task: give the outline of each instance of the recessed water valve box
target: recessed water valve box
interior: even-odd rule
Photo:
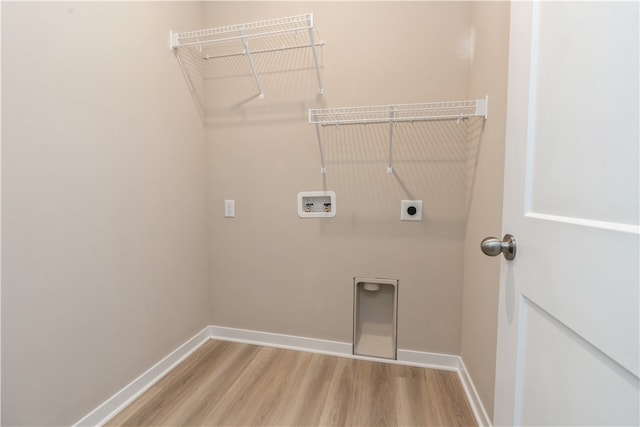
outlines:
[[[400,219],[404,221],[422,221],[422,210],[423,200],[401,200],[401,214]]]
[[[336,199],[335,192],[331,191],[311,191],[309,192],[299,192],[297,197],[298,205],[298,216],[302,218],[334,217],[336,213]]]

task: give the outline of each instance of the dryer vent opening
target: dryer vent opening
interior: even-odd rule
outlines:
[[[398,280],[394,279],[368,278],[354,278],[354,320],[353,343],[353,354],[358,355],[391,359],[397,359],[397,304]]]

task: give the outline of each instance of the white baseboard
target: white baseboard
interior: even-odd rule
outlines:
[[[309,352],[365,360],[458,372],[462,384],[479,426],[492,426],[461,358],[456,355],[423,352],[397,349],[397,360],[352,355],[352,343],[334,341],[257,331],[216,326],[208,326],[110,398],[75,424],[74,427],[87,426],[99,426],[105,423],[148,389],[209,339],[213,339]]]
[[[491,427],[492,425],[491,420],[487,413],[468,372],[462,358],[460,358],[460,366],[458,370],[458,374],[477,422],[479,427]]]
[[[257,331],[215,326],[209,326],[210,338],[221,340],[288,349],[323,354],[341,356],[350,355],[352,351],[352,344],[348,343],[311,338]]]
[[[458,371],[460,360],[459,356],[445,354],[431,353],[408,350],[397,350],[397,360],[386,359],[356,355],[352,355],[352,344],[347,342],[341,342],[296,336],[224,327],[210,326],[210,338],[221,340],[303,351],[351,358],[356,359],[429,368],[453,371]]]
[[[87,426],[101,426],[103,425],[153,385],[198,348],[210,339],[209,327],[207,327],[183,344],[114,395],[72,426],[74,427]]]
[[[460,361],[458,356],[446,354],[433,353],[409,350],[397,349],[397,360],[402,364],[412,366],[451,371],[459,371]]]

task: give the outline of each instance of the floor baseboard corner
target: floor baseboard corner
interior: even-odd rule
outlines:
[[[210,326],[211,338],[220,340],[272,347],[330,355],[341,356],[351,355],[352,345],[349,343],[297,336],[258,331],[216,326]]]
[[[459,361],[459,366],[458,373],[463,387],[468,399],[470,405],[479,427],[492,427],[491,421],[478,394],[476,389],[462,358],[460,356]]]
[[[187,341],[131,382],[73,425],[73,427],[88,426],[102,426],[118,413],[151,387],[154,384],[206,342],[211,339],[211,333],[209,325]]]

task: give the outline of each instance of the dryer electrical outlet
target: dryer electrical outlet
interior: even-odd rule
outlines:
[[[422,214],[423,200],[401,200],[401,212],[400,219],[403,221],[422,221]]]

